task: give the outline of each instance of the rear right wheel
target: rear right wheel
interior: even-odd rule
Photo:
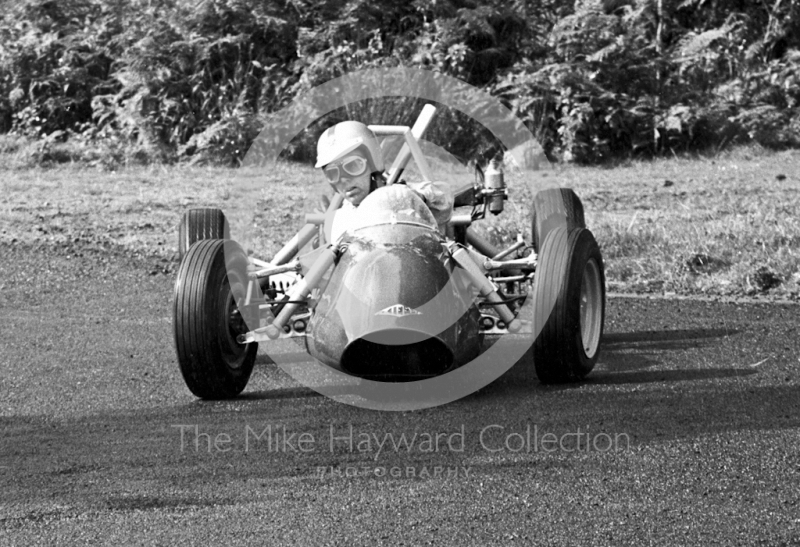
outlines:
[[[533,292],[534,320],[534,333],[539,333],[533,345],[534,366],[538,377],[542,383],[560,383],[581,380],[594,368],[598,358],[604,322],[605,304],[605,283],[603,262],[599,248],[592,233],[588,229],[576,228],[568,230],[562,226],[550,231],[544,241],[535,274]]]
[[[179,256],[181,260],[194,242],[207,239],[230,239],[230,233],[228,223],[223,212],[219,209],[215,208],[195,208],[185,212],[181,219],[179,227]]]

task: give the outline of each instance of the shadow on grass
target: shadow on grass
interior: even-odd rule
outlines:
[[[712,369],[692,370],[664,370],[630,371],[609,373],[601,371],[592,375],[585,380],[585,384],[635,384],[667,382],[694,381],[716,379],[743,377],[756,374],[756,370],[748,370],[732,368],[716,368]]]
[[[748,376],[757,371],[732,368],[718,368],[667,370],[642,370],[658,365],[664,352],[678,352],[693,348],[704,348],[716,344],[717,339],[735,334],[739,331],[728,329],[695,329],[691,330],[645,331],[606,334],[603,339],[600,362],[594,371],[581,383],[552,386],[541,386],[536,377],[529,351],[503,376],[479,392],[489,394],[495,389],[505,390],[508,383],[514,385],[514,389],[529,389],[565,390],[574,389],[586,384],[627,384],[665,382],[692,381]],[[322,397],[319,393],[310,388],[299,386],[246,392],[239,396],[238,400],[271,400]],[[275,366],[267,357],[259,356],[256,363],[261,366]],[[343,385],[338,391],[341,396],[352,392],[352,387]],[[308,359],[308,354],[293,354],[299,361]],[[524,344],[524,340],[517,340],[511,344]]]
[[[679,352],[694,349],[703,349],[719,344],[719,339],[737,334],[739,331],[728,329],[693,329],[689,330],[644,331],[617,333],[605,335],[602,341],[601,354],[596,371],[589,377],[588,381],[603,383],[626,383],[695,380],[746,375],[754,372],[731,368],[709,369],[683,369],[679,370],[642,372],[642,370],[659,364],[665,352]]]
[[[736,334],[740,331],[731,329],[690,329],[688,330],[639,331],[624,333],[612,333],[604,335],[602,341],[604,348],[619,344],[625,344],[642,343],[653,344],[661,342],[666,342],[670,343],[675,342],[688,344],[692,341],[723,337]]]
[[[528,355],[503,376],[472,395],[444,406],[413,412],[380,412],[334,403],[306,387],[294,386],[246,393],[232,400],[191,403],[54,420],[50,416],[2,418],[5,444],[0,464],[19,478],[11,482],[13,496],[44,499],[52,493],[41,488],[43,477],[60,493],[80,476],[112,483],[133,479],[132,488],[155,476],[164,481],[204,482],[217,475],[245,480],[281,477],[309,477],[318,466],[377,465],[374,450],[361,454],[357,448],[331,450],[329,442],[334,433],[343,439],[351,430],[356,443],[366,437],[430,432],[447,436],[462,432],[466,440],[463,451],[386,450],[379,465],[455,465],[471,457],[486,458],[488,454],[480,440],[487,427],[504,435],[534,427],[540,432],[571,433],[577,430],[624,435],[630,449],[664,441],[692,439],[742,432],[747,436],[762,432],[795,431],[800,425],[800,386],[784,383],[784,379],[757,374],[754,369],[720,366],[720,348],[731,331],[701,329],[678,331],[632,332],[606,336],[602,365],[583,382],[564,386],[545,386],[539,383]],[[203,503],[177,493],[170,497],[155,489],[123,497],[102,492],[90,502],[104,510],[179,510]],[[298,434],[309,433],[317,442],[315,451],[277,450],[269,443],[274,433],[295,442]],[[698,353],[700,366],[668,368],[685,347]],[[644,351],[638,369],[623,357],[637,351]],[[565,468],[581,467],[583,459],[564,459],[568,454],[559,455]],[[503,463],[485,465],[481,472],[503,471]],[[216,444],[222,434],[227,435],[218,449]],[[520,464],[527,474],[531,463]],[[276,428],[264,435],[269,424]]]
[[[598,364],[584,381],[576,383],[544,386],[538,381],[530,354],[526,354],[508,373],[480,392],[488,395],[494,390],[528,391],[533,390],[559,391],[579,389],[586,385],[609,384],[628,384],[666,382],[693,381],[749,376],[757,371],[728,367],[665,369],[646,370],[663,363],[668,355],[689,350],[708,350],[720,344],[722,339],[736,334],[740,331],[729,329],[690,329],[685,330],[643,331],[605,334],[601,343],[601,352]]]
[[[323,395],[310,388],[309,387],[292,387],[264,390],[249,392],[245,392],[239,395],[236,399],[245,401],[250,400],[267,400],[290,399],[308,398],[323,397]]]

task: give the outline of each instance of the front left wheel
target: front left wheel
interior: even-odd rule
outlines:
[[[537,335],[533,345],[533,357],[536,373],[542,383],[560,383],[581,380],[593,369],[599,356],[605,313],[605,285],[604,268],[601,253],[593,235],[588,229],[559,226],[550,231],[544,239],[535,274],[533,290],[534,320],[534,331]]]
[[[237,396],[245,387],[252,372],[257,351],[257,343],[239,344],[236,337],[248,330],[238,306],[244,299],[247,287],[247,258],[241,247],[231,240],[205,239],[195,243],[189,248],[180,265],[175,285],[173,313],[173,324],[175,343],[180,369],[187,386],[194,395],[206,399],[223,399]]]

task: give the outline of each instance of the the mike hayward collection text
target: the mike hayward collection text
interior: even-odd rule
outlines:
[[[587,452],[610,453],[622,452],[630,449],[630,439],[627,433],[592,432],[588,427],[577,427],[570,431],[549,431],[536,424],[527,423],[514,426],[491,424],[467,431],[464,425],[449,431],[386,431],[359,429],[353,425],[331,425],[321,432],[295,431],[283,424],[256,424],[246,423],[237,432],[208,430],[197,424],[171,424],[177,433],[181,452],[223,453],[232,451],[300,454],[324,451],[333,454],[357,453],[371,455],[376,462],[381,455],[422,453],[462,453],[480,451],[491,453],[520,453]]]

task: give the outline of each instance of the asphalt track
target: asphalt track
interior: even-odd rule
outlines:
[[[125,257],[103,249],[37,249],[0,246],[0,425],[0,545],[106,544],[411,545],[712,545],[800,545],[800,305],[625,298],[609,300],[602,361],[585,383],[550,388],[538,384],[529,363],[520,362],[504,377],[465,399],[429,410],[401,413],[370,411],[336,403],[299,384],[271,365],[259,365],[243,397],[227,402],[199,402],[184,388],[174,356],[170,319],[173,275],[160,273],[169,264]],[[393,443],[417,433],[413,443],[395,447]]]

